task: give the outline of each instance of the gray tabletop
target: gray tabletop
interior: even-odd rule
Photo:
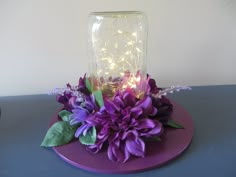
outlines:
[[[146,177],[150,176],[173,177],[180,176],[197,177],[201,176],[228,177],[236,177],[236,85],[230,86],[217,86],[193,87],[193,91],[184,91],[168,96],[172,99],[176,101],[188,110],[193,119],[195,127],[194,137],[190,146],[182,155],[175,160],[159,168],[139,173],[123,175],[122,176],[127,176]],[[32,96],[0,97],[0,106],[1,110],[0,125],[0,177],[37,177],[51,177],[55,176],[60,177],[76,177],[81,176],[85,177],[100,176],[120,176],[122,175],[111,175],[97,174],[79,169],[63,161],[56,155],[52,149],[43,148],[39,146],[47,130],[48,123],[51,118],[62,105],[55,102],[55,97],[46,95],[34,95]]]

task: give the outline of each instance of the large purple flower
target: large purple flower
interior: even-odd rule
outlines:
[[[145,144],[142,138],[147,138],[155,136],[160,136],[163,130],[162,128],[162,124],[157,120],[150,119],[149,117],[157,113],[157,109],[152,105],[152,99],[148,96],[146,96],[140,100],[137,100],[135,96],[129,91],[122,92],[117,92],[113,99],[104,99],[104,107],[97,112],[92,115],[88,116],[85,122],[91,126],[95,126],[97,131],[97,139],[95,144],[88,146],[95,153],[101,150],[104,145],[108,144],[107,154],[110,160],[121,162],[126,162],[131,155],[142,157],[145,155]]]

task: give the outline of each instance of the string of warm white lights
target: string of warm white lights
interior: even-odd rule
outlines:
[[[93,40],[93,44],[94,50],[96,54],[97,72],[96,74],[100,79],[101,77],[107,81],[111,81],[113,79],[117,77],[122,77],[122,88],[130,87],[131,88],[136,88],[136,82],[140,82],[140,76],[137,77],[137,72],[141,70],[143,65],[143,58],[142,60],[143,55],[142,46],[143,40],[138,38],[137,32],[126,32],[121,30],[117,30],[107,41],[102,40],[103,46],[100,45],[99,40]],[[110,45],[111,41],[116,41],[112,46]]]

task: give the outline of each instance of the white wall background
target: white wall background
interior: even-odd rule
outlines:
[[[149,21],[149,45],[148,49],[149,61],[149,66],[148,71],[154,78],[158,79],[158,84],[163,87],[177,84],[188,85],[203,85],[236,84],[236,0],[115,0],[0,0],[0,1],[0,96],[45,93],[49,90],[56,87],[61,87],[68,82],[76,84],[79,77],[83,75],[88,69],[87,56],[87,16],[91,11],[133,10],[138,10],[143,11],[147,14]]]

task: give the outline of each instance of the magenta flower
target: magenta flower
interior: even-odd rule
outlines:
[[[149,116],[156,114],[157,110],[152,104],[152,99],[148,96],[144,97],[143,99],[138,101],[132,93],[128,91],[121,92],[123,93],[118,92],[112,100],[106,99],[104,101],[104,107],[100,109],[100,111],[90,116],[84,121],[91,126],[95,126],[97,131],[97,139],[95,144],[87,147],[92,150],[91,151],[96,153],[99,152],[106,143],[108,144],[107,154],[109,159],[115,161],[122,162],[122,163],[127,161],[131,155],[142,157],[145,155],[145,144],[142,138],[149,138],[155,136],[160,136],[163,130],[162,128],[162,124],[157,120],[150,119]]]

